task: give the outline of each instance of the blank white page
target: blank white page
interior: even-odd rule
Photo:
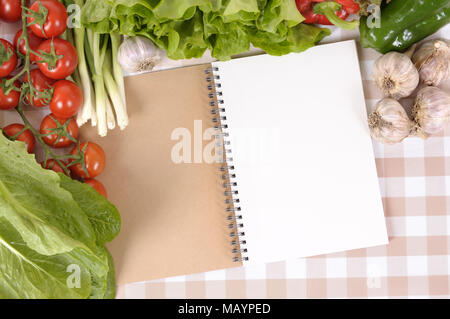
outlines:
[[[215,63],[222,87],[226,120],[229,130],[233,161],[248,251],[249,263],[270,262],[387,244],[388,240],[371,139],[368,127],[366,110],[356,46],[353,40],[333,44],[318,46],[303,53],[277,57],[265,55]]]

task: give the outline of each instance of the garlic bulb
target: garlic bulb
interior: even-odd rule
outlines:
[[[387,97],[398,99],[409,96],[417,87],[419,83],[419,74],[411,60],[408,56],[397,52],[390,52],[377,59],[374,66],[373,75],[373,79],[378,87],[383,93]]]
[[[414,119],[418,126],[418,129],[427,136],[438,133],[443,130],[449,121],[450,117],[450,95],[438,88],[429,86],[431,87],[426,87],[420,90],[416,98],[413,111]]]
[[[138,36],[134,37],[126,37],[118,49],[118,60],[123,69],[128,72],[131,73],[151,71],[160,60],[163,54],[161,49],[160,49],[150,40],[143,37]]]
[[[450,47],[446,42],[439,40],[432,40],[423,44],[418,51],[414,54],[412,59],[417,69],[419,70],[420,78],[426,85],[438,86],[441,82],[446,80],[450,74]]]
[[[378,141],[385,144],[394,144],[402,141],[409,136],[414,125],[412,121],[408,117],[407,113],[400,103],[395,100],[387,98],[378,102],[374,111],[369,117],[369,125],[372,137]]]

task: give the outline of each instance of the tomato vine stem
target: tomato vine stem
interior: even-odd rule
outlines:
[[[21,118],[24,124],[23,132],[29,130],[43,147],[45,154],[43,164],[44,166],[49,158],[49,157],[55,160],[56,163],[62,168],[66,175],[70,176],[70,171],[67,167],[80,163],[84,170],[86,167],[83,153],[78,144],[77,148],[78,152],[76,155],[69,154],[63,155],[57,155],[44,141],[43,137],[47,136],[49,134],[40,134],[40,132],[34,128],[26,116],[23,107],[24,102],[28,94],[30,104],[33,104],[33,98],[38,91],[34,86],[32,82],[31,71],[31,63],[30,54],[35,52],[31,50],[28,35],[27,11],[26,0],[21,0],[22,8],[22,35],[18,38],[18,43],[23,40],[25,44],[26,50],[24,57],[24,64],[21,70],[13,77],[6,82],[6,87],[13,85],[14,87],[14,82],[25,74],[28,76],[28,83],[25,88],[24,84],[19,92],[21,92],[19,104],[15,109]],[[68,137],[67,126],[61,126],[66,131],[61,134]],[[9,138],[13,140],[16,140],[20,134],[16,134],[15,136]],[[71,160],[71,163],[67,164],[62,160]]]

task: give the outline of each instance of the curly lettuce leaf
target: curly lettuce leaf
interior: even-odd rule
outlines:
[[[228,60],[234,55],[248,51],[251,43],[265,50],[270,54],[274,53],[278,55],[293,52],[299,52],[317,44],[329,32],[314,26],[304,28],[299,26],[304,19],[297,9],[294,0],[130,0],[87,0],[82,12],[82,21],[85,26],[101,33],[116,31],[129,36],[143,36],[150,39],[161,48],[167,51],[168,57],[174,59],[200,58],[208,48],[211,52],[212,56],[220,60]]]
[[[205,27],[204,31],[204,35],[213,56],[220,60],[227,60],[233,55],[248,51],[250,47],[250,41],[245,26],[237,22],[226,23],[220,15],[212,12],[208,14],[205,14],[203,19]],[[236,39],[231,43],[229,39]]]
[[[241,12],[246,13],[244,12],[253,13],[259,13],[258,1],[256,0],[230,0],[228,3],[224,4],[223,8],[223,16],[234,16],[239,13]]]
[[[322,29],[306,24],[300,24],[288,30],[286,36],[280,36],[276,34],[262,31],[255,29],[249,32],[251,40],[254,46],[262,49],[271,55],[280,56],[294,52],[297,53],[304,51],[312,47],[319,42],[325,37],[331,34],[330,29]]]
[[[163,0],[153,9],[153,11],[157,17],[158,16],[161,19],[177,20],[181,20],[185,16],[186,12],[192,11],[195,7],[206,4],[209,2],[206,0]]]
[[[287,0],[270,0],[265,8],[265,9],[259,20],[257,22],[257,26],[259,30],[273,33],[277,33],[279,25],[283,23],[288,27],[293,27],[304,21],[304,17],[301,15],[296,6],[295,1]]]

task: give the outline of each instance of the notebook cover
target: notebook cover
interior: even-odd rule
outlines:
[[[213,126],[205,72],[212,65],[200,65],[191,67],[135,76],[126,78],[127,105],[130,117],[130,126],[124,131],[116,130],[109,132],[107,138],[99,138],[95,128],[83,127],[81,139],[97,142],[103,147],[107,155],[106,169],[99,178],[107,187],[109,198],[118,208],[121,213],[123,223],[121,233],[109,246],[115,261],[118,284],[136,282],[239,266],[241,262],[234,262],[228,226],[222,176],[220,170],[221,164],[194,163],[194,139],[202,138],[203,132]],[[176,128],[187,128],[191,134],[192,164],[175,164],[171,158],[172,149],[178,142],[170,138]],[[203,131],[194,133],[194,123],[197,119],[202,121]],[[204,148],[211,141],[203,141]]]

